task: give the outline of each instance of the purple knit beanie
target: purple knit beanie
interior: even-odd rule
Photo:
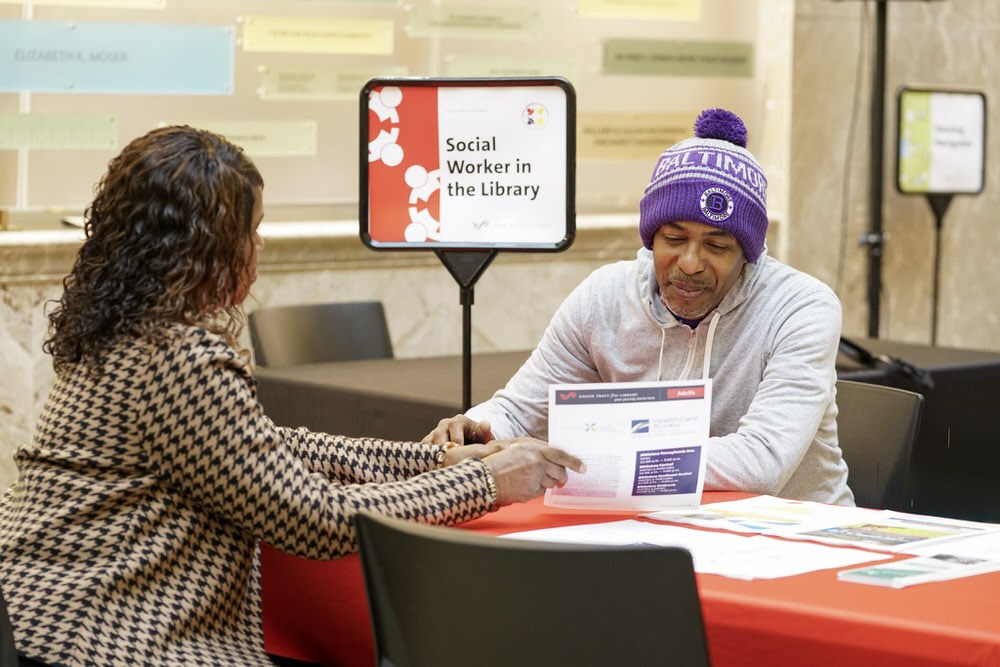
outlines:
[[[747,148],[747,131],[743,122],[736,114],[724,109],[707,109],[700,114],[694,125],[695,137],[684,140],[667,149],[660,157],[640,203],[639,233],[645,247],[651,249],[654,235],[664,223],[683,221],[701,222],[729,232],[740,242],[748,262],[756,262],[763,250],[768,223],[766,204],[766,180],[759,164]]]

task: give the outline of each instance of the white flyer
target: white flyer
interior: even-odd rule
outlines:
[[[573,454],[584,461],[588,470],[582,475],[570,471],[567,484],[546,492],[544,504],[567,508],[653,510],[668,508],[698,508],[702,496],[711,410],[711,380],[551,385],[549,391],[549,443]]]

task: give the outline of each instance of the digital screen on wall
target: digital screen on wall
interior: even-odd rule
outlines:
[[[359,223],[362,242],[375,249],[495,249],[545,251],[559,251],[571,244],[575,230],[575,92],[567,80],[555,77],[483,79],[381,78],[371,79],[361,90]]]
[[[984,188],[986,99],[983,93],[909,88],[904,87],[899,92],[898,113],[897,189],[903,193],[930,194],[977,194]]]

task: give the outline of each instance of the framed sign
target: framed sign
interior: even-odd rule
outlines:
[[[983,93],[909,88],[905,87],[900,90],[898,98],[898,121],[897,188],[902,193],[925,194],[977,194],[984,188],[986,101]]]
[[[360,94],[360,165],[359,220],[361,240],[374,249],[486,249],[558,251],[570,246],[575,232],[575,92],[568,81],[557,77],[523,78],[376,78],[367,82]]]

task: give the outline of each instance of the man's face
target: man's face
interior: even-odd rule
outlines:
[[[719,304],[737,280],[746,261],[742,247],[733,235],[705,223],[682,221],[664,224],[654,235],[652,247],[655,271],[660,290],[670,310],[677,316],[695,320],[703,318]]]

